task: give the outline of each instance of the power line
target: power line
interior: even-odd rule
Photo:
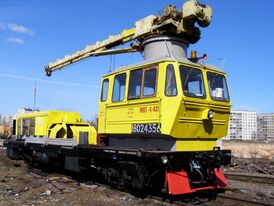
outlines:
[[[37,78],[23,76],[10,74],[4,73],[0,73],[0,76],[10,78],[23,80],[39,82],[49,84],[61,85],[68,86],[85,87],[94,88],[98,88],[98,86],[86,84],[78,83],[69,82],[55,81],[46,80]]]

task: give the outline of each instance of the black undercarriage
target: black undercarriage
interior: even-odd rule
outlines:
[[[53,145],[47,145],[26,143],[22,140],[7,140],[4,144],[7,148],[7,155],[12,159],[23,159],[29,162],[46,165],[52,169],[59,167],[70,171],[79,172],[96,173],[101,179],[109,184],[125,188],[129,187],[134,190],[154,189],[157,188],[163,191],[167,191],[165,179],[166,172],[173,171],[171,172],[184,171],[188,173],[190,185],[194,188],[209,185],[214,179],[213,170],[223,165],[230,164],[231,155],[229,150],[220,150],[217,148],[211,151],[171,152],[156,150],[144,149],[125,149],[108,147],[91,145],[80,145],[73,147],[69,147]]]

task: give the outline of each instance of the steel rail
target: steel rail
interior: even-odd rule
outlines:
[[[272,175],[257,175],[251,174],[233,173],[227,173],[226,171],[225,175],[228,179],[242,181],[256,182],[257,183],[270,184],[274,185],[274,176]]]

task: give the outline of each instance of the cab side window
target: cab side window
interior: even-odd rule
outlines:
[[[132,70],[130,73],[129,90],[128,95],[128,99],[136,99],[144,97],[148,97],[155,96],[156,92],[157,74],[157,68],[150,68],[146,69],[140,69]]]
[[[108,92],[109,80],[107,79],[105,79],[102,84],[101,97],[101,101],[103,102],[107,100]]]
[[[115,76],[114,80],[114,84],[112,98],[112,102],[119,102],[124,100],[125,92],[126,75],[126,73],[122,73],[124,74],[119,74]]]
[[[166,72],[165,89],[165,95],[168,96],[176,96],[177,94],[177,88],[175,75],[174,68],[172,64],[169,64],[167,67]]]
[[[143,96],[153,96],[155,94],[156,90],[156,80],[157,70],[155,68],[151,68],[153,69],[144,70],[144,79],[143,92]]]
[[[133,99],[140,98],[141,94],[142,80],[142,69],[138,69],[130,72],[130,76],[129,89],[128,99]]]

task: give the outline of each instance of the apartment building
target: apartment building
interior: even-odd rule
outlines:
[[[274,113],[269,113],[271,114],[258,114],[257,117],[257,136],[258,140],[274,141]]]
[[[242,110],[233,110],[235,111],[231,111],[230,120],[229,122],[228,135],[224,138],[230,140],[234,139],[243,140],[252,140],[256,138],[257,134],[257,116],[256,111]]]

